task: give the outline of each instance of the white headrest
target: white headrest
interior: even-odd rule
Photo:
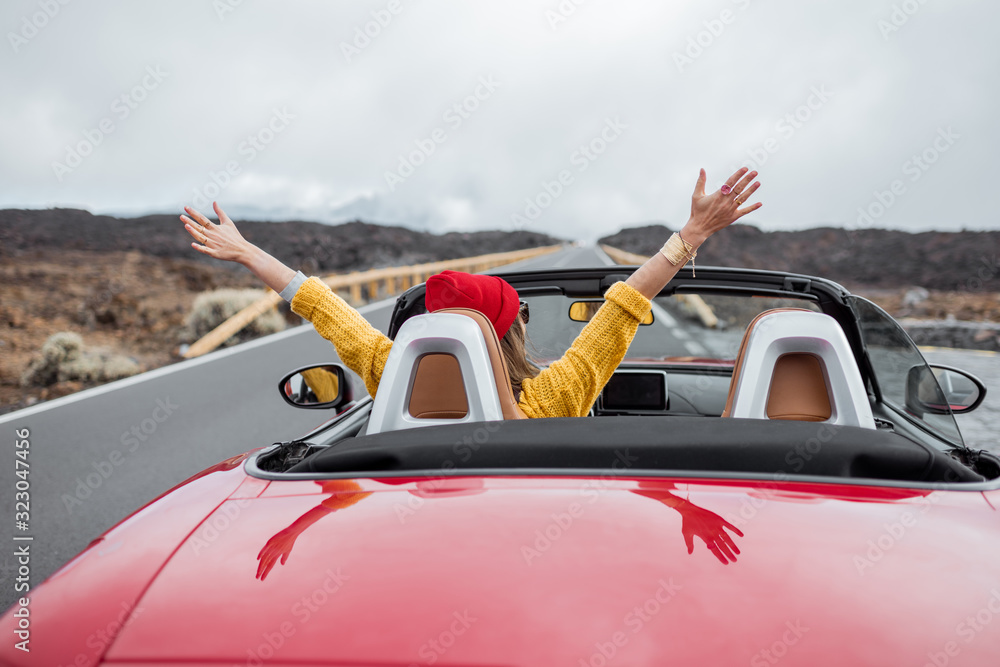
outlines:
[[[430,313],[410,318],[400,327],[387,360],[373,404],[367,430],[367,434],[441,424],[501,420],[503,416],[488,352],[482,331],[476,321],[464,315],[449,313]],[[454,419],[414,418],[409,411],[410,398],[420,358],[428,354],[447,354],[453,356],[458,362],[468,401],[468,411],[465,417]]]
[[[776,362],[782,355],[798,353],[812,354],[820,361],[829,394],[831,413],[826,423],[876,428],[865,386],[849,343],[841,327],[833,317],[820,313],[796,310],[789,310],[763,314],[748,330],[741,363],[737,360],[738,376],[733,378],[735,385],[729,416],[736,417],[766,419],[768,398]]]

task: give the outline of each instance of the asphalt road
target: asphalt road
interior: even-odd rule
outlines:
[[[9,513],[8,533],[33,536],[31,583],[36,585],[83,549],[88,543],[143,504],[196,473],[228,457],[301,434],[322,422],[322,412],[291,408],[278,396],[277,383],[286,372],[302,365],[338,360],[333,346],[307,325],[80,393],[0,416],[5,471],[0,474],[0,501]],[[16,431],[29,430],[30,520],[27,531],[17,530],[14,521],[15,446]],[[509,270],[555,267],[588,267],[611,263],[607,256],[591,247],[569,247],[559,252],[504,267]],[[17,597],[13,586],[17,568],[12,547],[3,549],[0,558],[0,608],[7,609]],[[368,321],[385,332],[394,302],[393,298],[361,308]]]

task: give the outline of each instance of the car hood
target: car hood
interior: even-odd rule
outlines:
[[[677,664],[889,664],[924,664],[931,655],[962,655],[966,665],[1000,655],[1000,611],[999,537],[996,512],[979,492],[940,492],[833,485],[769,484],[622,479],[468,477],[443,480],[340,480],[321,482],[272,482],[258,498],[227,501],[185,542],[156,577],[105,658],[114,662],[225,662],[242,664],[407,665],[416,664],[511,665],[647,665],[669,659]],[[734,563],[706,548],[725,530],[740,550]]]

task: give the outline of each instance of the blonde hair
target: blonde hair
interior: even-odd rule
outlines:
[[[527,352],[527,344],[526,329],[519,315],[500,341],[500,346],[511,383],[515,401],[519,401],[522,387],[523,379],[536,377],[540,371],[538,367],[532,363]]]

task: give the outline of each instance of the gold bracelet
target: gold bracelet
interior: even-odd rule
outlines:
[[[679,233],[674,233],[662,247],[660,252],[673,266],[686,264],[689,259],[692,261],[692,275],[694,278],[694,259],[697,253],[693,245],[683,240]]]

